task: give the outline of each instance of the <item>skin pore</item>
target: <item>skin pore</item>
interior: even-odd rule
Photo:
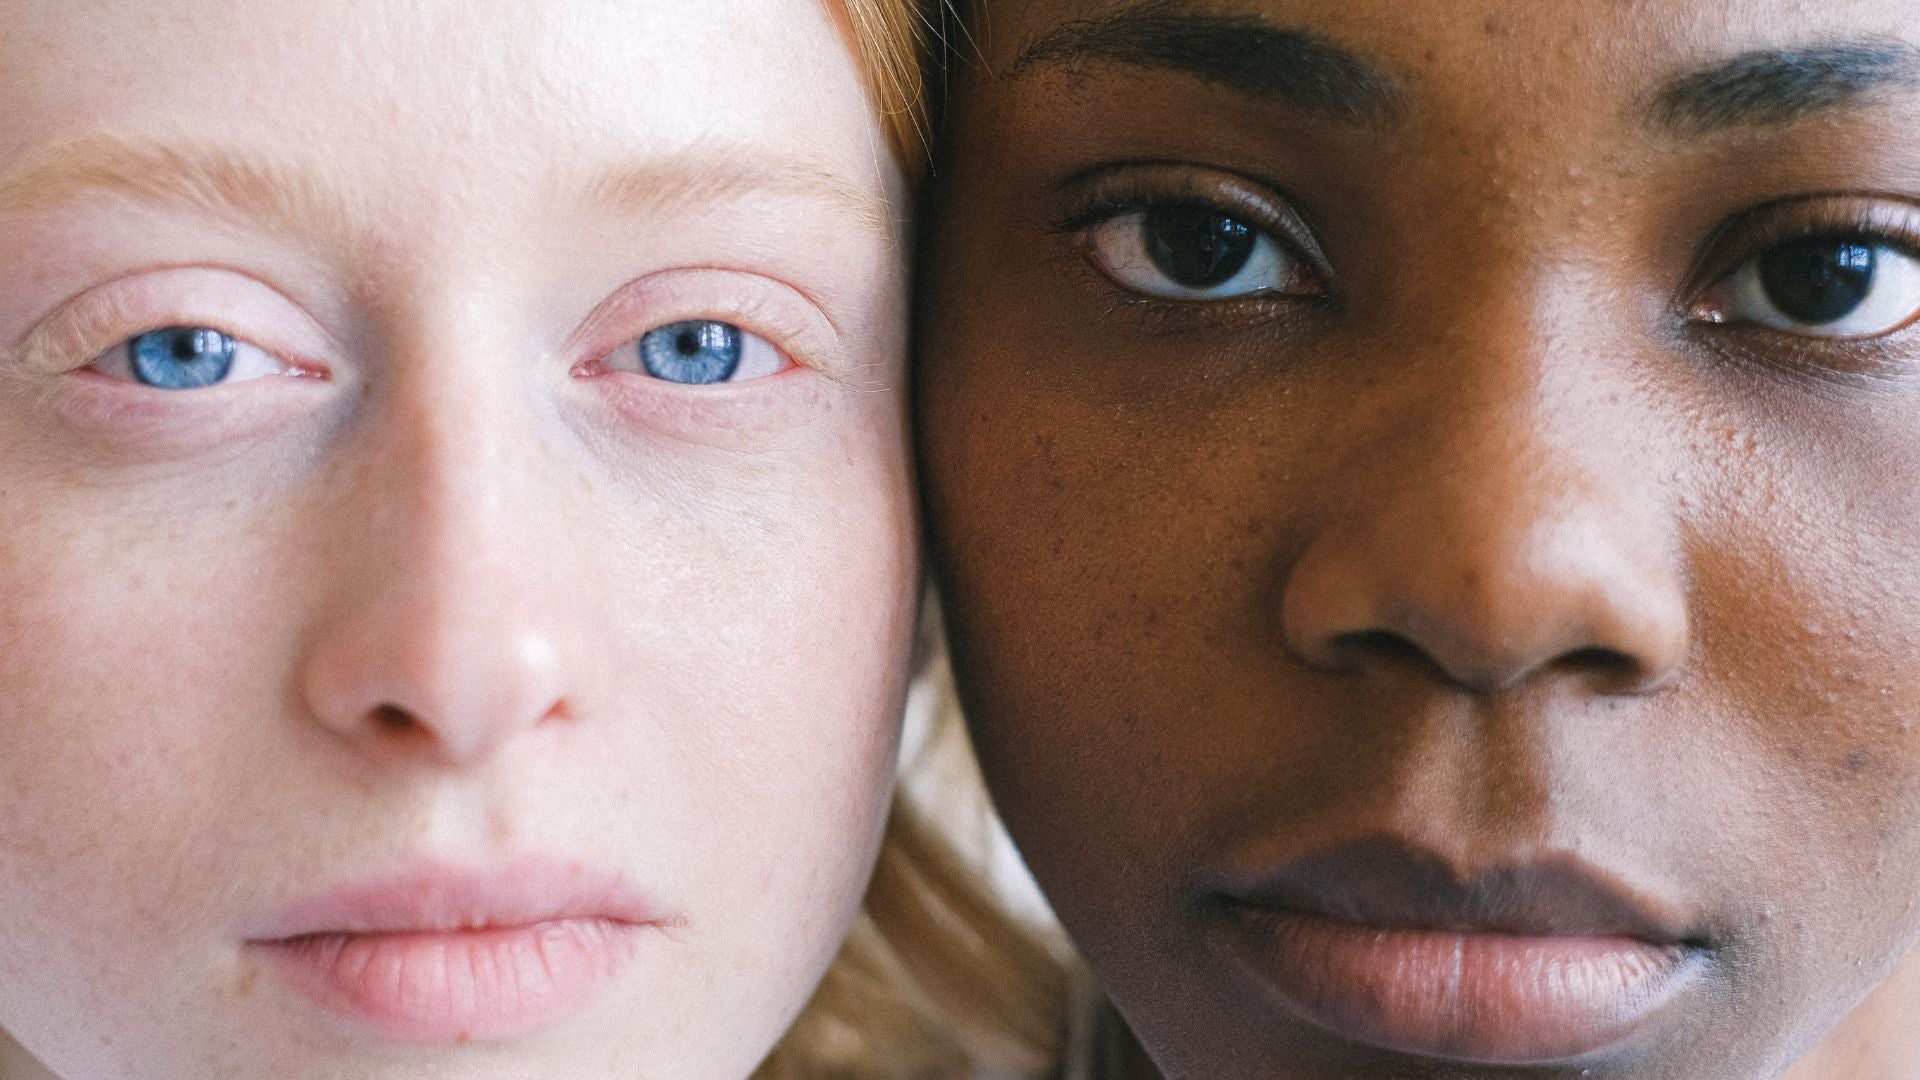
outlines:
[[[1918,1074],[1920,891],[1920,484],[1920,4],[1711,0],[1549,5],[1528,0],[989,1],[972,9],[973,53],[952,80],[930,244],[916,393],[934,551],[963,696],[995,801],[1053,904],[1136,1037],[1120,1075],[1191,1080],[1585,1077],[1620,1080],[1898,1080]]]
[[[673,0],[0,3],[0,544],[0,1031],[0,1078],[151,1079],[747,1077],[806,1001],[856,914],[886,814],[919,580],[904,401],[903,183],[842,28],[823,4]]]

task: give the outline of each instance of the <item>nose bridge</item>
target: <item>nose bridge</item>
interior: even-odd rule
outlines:
[[[1608,375],[1608,357],[1584,352],[1578,329],[1552,320],[1549,300],[1483,307],[1383,364],[1402,369],[1388,382],[1399,387],[1388,407],[1367,412],[1370,428],[1336,481],[1347,496],[1332,501],[1316,534],[1289,573],[1283,615],[1289,644],[1312,664],[1334,668],[1375,662],[1384,654],[1417,654],[1452,682],[1481,692],[1507,688],[1546,667],[1570,666],[1605,675],[1610,684],[1644,688],[1657,683],[1686,650],[1686,607],[1661,499],[1631,445],[1633,390]]]
[[[564,544],[541,548],[540,449],[530,418],[498,373],[476,373],[443,357],[413,361],[403,353],[372,393],[332,529],[344,530],[340,587],[309,651],[306,697],[323,723],[370,751],[418,753],[423,745],[440,758],[465,762],[485,755],[516,734],[569,712],[564,592],[553,587],[564,575],[547,563],[565,553]]]

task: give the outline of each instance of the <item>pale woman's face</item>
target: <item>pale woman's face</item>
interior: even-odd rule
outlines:
[[[884,815],[917,575],[902,419],[902,262],[895,216],[901,185],[842,31],[825,7],[785,0],[580,0],[316,0],[301,4],[0,0],[0,630],[0,1030],[63,1077],[722,1077],[746,1075],[805,1001],[856,909]]]

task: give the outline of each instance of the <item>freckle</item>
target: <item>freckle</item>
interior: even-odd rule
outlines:
[[[1856,777],[1866,770],[1872,760],[1872,756],[1866,749],[1856,749],[1848,754],[1843,760],[1840,767],[1842,772],[1849,777]]]
[[[254,990],[258,974],[258,968],[250,963],[245,965],[231,987],[231,996],[236,999],[243,999],[249,997]]]

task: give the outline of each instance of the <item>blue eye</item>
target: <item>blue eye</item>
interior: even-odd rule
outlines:
[[[197,389],[222,382],[232,370],[238,343],[226,334],[204,327],[171,327],[138,335],[127,343],[131,371],[137,380],[146,385],[164,389]]]
[[[737,327],[715,321],[690,321],[666,325],[649,332],[639,340],[638,347],[645,370],[655,377],[671,382],[700,385],[725,382],[738,370],[742,354],[742,334]]]
[[[167,391],[184,391],[275,375],[294,375],[295,370],[260,348],[221,331],[203,326],[173,326],[137,334],[95,359],[88,367],[104,376]]]
[[[728,323],[712,320],[689,320],[658,326],[607,359],[609,369],[632,370],[666,382],[687,385],[705,385],[745,381],[775,374],[792,364],[777,348],[765,339]]]

